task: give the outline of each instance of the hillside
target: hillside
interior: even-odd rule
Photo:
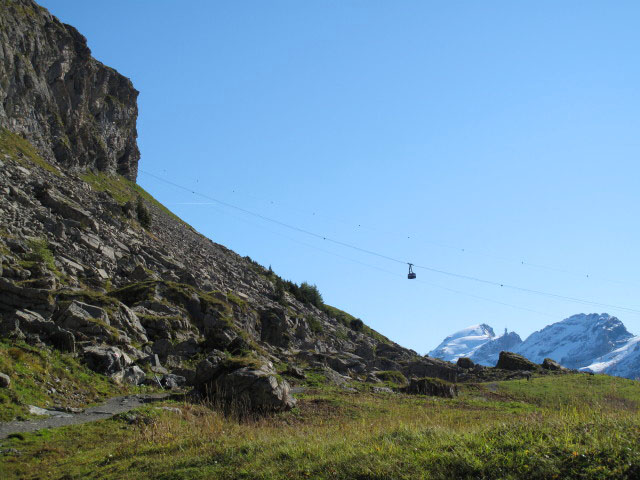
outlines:
[[[630,380],[570,371],[547,359],[534,363],[517,354],[496,350],[521,339],[512,333],[497,337],[488,325],[479,325],[449,338],[442,348],[457,364],[415,353],[370,328],[364,320],[324,303],[321,293],[312,283],[297,284],[201,235],[136,184],[139,155],[136,138],[137,93],[131,81],[92,57],[84,37],[31,0],[0,0],[0,428],[0,478],[56,479],[335,478],[635,478],[640,474],[639,433],[640,384]],[[470,349],[497,360],[499,367],[484,366],[459,357]],[[622,349],[622,334],[613,343]]]

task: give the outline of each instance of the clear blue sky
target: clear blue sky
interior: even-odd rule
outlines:
[[[139,137],[141,169],[258,213],[386,255],[443,270],[567,296],[639,309],[640,225],[640,61],[640,3],[633,1],[537,1],[292,1],[42,0],[41,4],[86,35],[95,57],[131,78],[140,93]],[[607,312],[618,316],[633,333],[640,334],[640,314],[604,307],[585,305],[418,270],[418,281],[407,281],[405,266],[337,246],[225,208],[199,204],[206,201],[140,173],[138,182],[203,234],[297,282],[317,283],[326,301],[351,313],[398,342],[425,354],[446,335],[468,325],[486,322],[498,331],[507,327],[523,336],[578,312]],[[521,261],[553,268],[523,265]]]

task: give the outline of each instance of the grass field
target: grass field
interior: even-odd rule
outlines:
[[[228,418],[204,406],[178,402],[166,404],[180,409],[180,413],[148,407],[138,411],[134,423],[122,417],[87,425],[58,429],[3,441],[0,450],[15,449],[1,457],[1,478],[52,479],[108,478],[113,479],[288,479],[292,478],[345,479],[567,478],[622,479],[640,478],[640,417],[640,383],[606,376],[572,375],[464,386],[460,396],[453,400],[396,394],[373,394],[362,384],[357,394],[318,385],[301,394],[296,410],[267,418],[240,421]]]

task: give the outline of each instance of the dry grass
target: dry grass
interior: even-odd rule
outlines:
[[[239,422],[203,405],[175,403],[181,414],[149,407],[138,412],[139,419],[131,425],[122,419],[48,432],[42,437],[28,436],[25,441],[10,440],[11,447],[23,450],[22,456],[5,457],[7,478],[98,478],[215,479],[356,478],[362,479],[421,478],[634,478],[640,473],[640,453],[636,447],[640,437],[640,422],[633,402],[640,397],[640,387],[637,383],[603,376],[590,384],[585,375],[569,378],[557,377],[538,382],[515,381],[499,383],[497,393],[483,385],[466,388],[458,399],[448,400],[416,396],[349,393],[330,388],[306,391],[293,412],[265,417],[246,417]],[[541,395],[548,383],[557,385],[560,394],[580,386],[589,392],[585,400],[569,394],[562,403],[556,396]],[[624,401],[622,410],[608,400],[611,395]]]

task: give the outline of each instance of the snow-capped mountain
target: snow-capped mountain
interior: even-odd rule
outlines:
[[[445,338],[443,342],[435,349],[428,353],[429,356],[445,360],[454,362],[461,357],[466,357],[470,358],[477,363],[488,366],[494,366],[497,362],[501,350],[513,351],[522,341],[518,334],[514,332],[507,333],[506,328],[504,334],[496,336],[493,329],[489,325],[483,324],[468,327],[453,334]]]
[[[491,339],[476,349],[474,351],[469,357],[476,363],[487,366],[495,366],[498,361],[500,351],[514,351],[522,342],[521,336],[514,332],[508,332],[505,330],[504,334]]]
[[[455,362],[460,357],[470,357],[474,351],[495,338],[495,334],[492,328],[485,324],[480,324],[469,327],[459,331],[445,338],[442,343],[427,355],[449,361]]]
[[[592,364],[597,359],[625,345],[633,336],[620,320],[607,314],[578,314],[548,326],[541,330],[533,333],[521,344],[514,351],[524,356],[535,363],[540,363],[548,357],[569,368],[581,368]]]
[[[640,336],[633,336],[619,319],[605,313],[601,314],[578,314],[550,325],[532,334],[523,342],[515,332],[495,336],[493,329],[485,324],[472,326],[450,335],[435,349],[429,352],[430,356],[454,362],[461,357],[469,357],[475,362],[483,365],[492,366],[496,365],[500,351],[512,351],[520,354],[536,363],[541,363],[546,358],[551,358],[566,367],[625,377],[635,379],[640,378]]]
[[[595,373],[605,373],[635,379],[640,379],[640,336],[635,336],[628,340],[624,345],[597,359],[591,364],[580,369],[591,371]]]

